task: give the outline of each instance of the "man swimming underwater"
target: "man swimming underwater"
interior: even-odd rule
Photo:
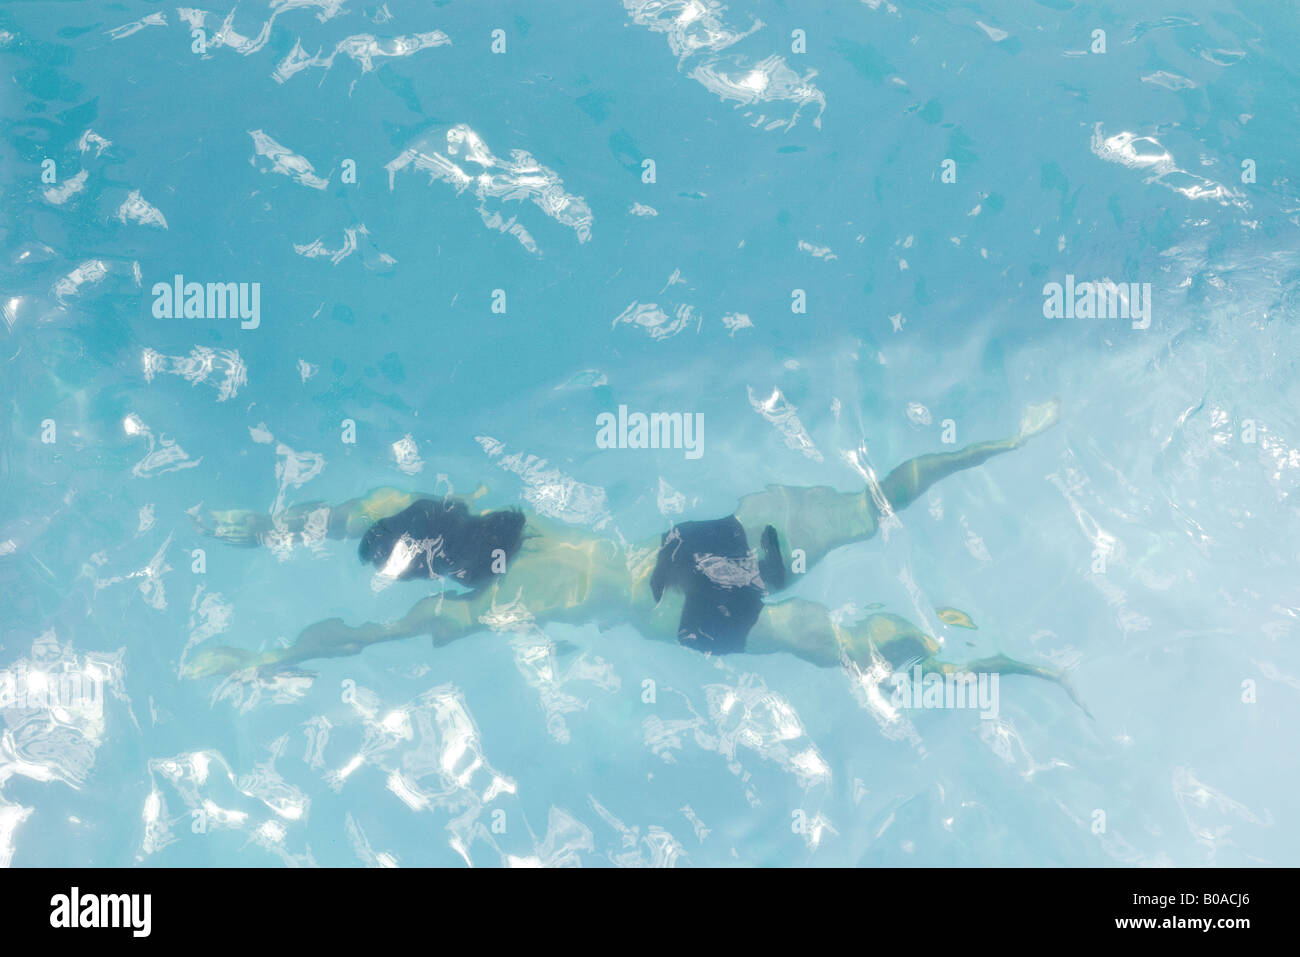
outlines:
[[[851,663],[865,670],[887,663],[894,671],[920,665],[925,673],[981,672],[1031,675],[1058,682],[1078,701],[1060,673],[999,655],[960,666],[938,660],[939,643],[896,615],[877,614],[855,623],[839,622],[825,606],[803,598],[781,598],[792,549],[801,550],[808,569],[836,548],[873,537],[882,517],[907,507],[939,479],[1017,448],[1058,421],[1058,402],[1030,406],[1015,437],[908,460],[863,492],[843,493],[828,487],[772,486],[743,498],[732,515],[722,519],[678,523],[656,540],[635,547],[516,508],[472,513],[469,500],[382,488],[333,508],[317,502],[296,506],[275,517],[239,510],[211,513],[211,522],[196,521],[203,532],[233,544],[253,546],[311,528],[332,538],[360,538],[359,555],[389,580],[450,578],[461,587],[424,598],[398,621],[350,626],[336,617],[309,626],[291,646],[258,652],[222,646],[201,651],[184,669],[193,678],[252,669],[271,671],[313,659],[357,655],[370,644],[430,634],[436,648],[493,625],[596,622],[600,626],[629,622],[648,637],[670,640],[710,653],[791,653],[820,667]]]

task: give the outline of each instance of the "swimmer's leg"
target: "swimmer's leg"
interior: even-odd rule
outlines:
[[[931,661],[941,649],[939,643],[902,617],[893,614],[877,613],[856,621],[832,613],[821,603],[799,598],[765,604],[763,613],[748,637],[746,650],[755,653],[788,652],[821,667],[831,667],[851,663],[864,670],[872,670],[882,666],[891,670],[907,668],[913,664]]]
[[[959,451],[925,455],[902,463],[879,482],[872,478],[866,491],[840,492],[828,487],[802,487],[773,485],[742,498],[733,514],[749,532],[751,546],[758,544],[758,536],[770,525],[776,530],[780,553],[788,556],[795,548],[802,552],[808,570],[836,548],[870,539],[878,532],[881,518],[907,507],[937,481],[956,472],[982,464],[993,456],[1011,451],[1054,424],[1059,417],[1059,404],[1055,400],[1028,408],[1019,431],[1014,437],[998,441],[977,443]]]
[[[1002,440],[976,443],[954,452],[923,455],[906,461],[890,472],[880,484],[880,489],[891,510],[898,511],[908,506],[936,482],[956,472],[980,465],[992,457],[1019,448],[1032,437],[1056,424],[1059,418],[1059,400],[1030,406],[1023,417],[1020,430],[1015,437]]]
[[[872,646],[869,635],[862,622],[839,622],[823,604],[802,598],[791,598],[780,602],[765,603],[762,614],[746,638],[746,651],[755,654],[787,652],[819,667],[836,667],[848,659],[864,669],[872,665]],[[919,654],[926,657],[929,653],[928,649],[922,649]]]
[[[877,614],[855,622],[840,622],[823,605],[803,599],[790,599],[765,605],[764,612],[748,637],[746,650],[755,653],[787,652],[820,667],[832,667],[851,663],[864,671],[886,669],[878,677],[897,671],[906,672],[915,664],[920,664],[924,673],[1024,675],[1051,681],[1061,686],[1073,701],[1088,717],[1093,718],[1064,674],[1058,670],[1022,662],[1001,654],[959,665],[941,661],[934,657],[940,650],[939,644],[905,619],[895,615]]]

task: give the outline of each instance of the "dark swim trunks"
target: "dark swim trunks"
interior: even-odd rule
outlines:
[[[785,586],[785,569],[776,532],[772,526],[765,527],[758,556],[751,553],[743,527],[733,515],[723,519],[679,523],[664,534],[651,579],[651,589],[657,603],[667,587],[677,587],[686,594],[678,629],[679,642],[698,650],[721,654],[744,651],[747,635],[761,614],[764,596]]]

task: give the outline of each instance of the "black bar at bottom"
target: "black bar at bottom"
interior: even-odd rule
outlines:
[[[1295,872],[1283,869],[1053,870],[994,869],[866,870],[680,870],[670,873],[572,871],[540,877],[489,871],[419,870],[162,870],[30,869],[0,871],[0,925],[10,939],[77,934],[83,944],[96,937],[128,944],[138,941],[276,943],[373,944],[389,931],[405,936],[416,928],[475,930],[499,945],[499,935],[519,934],[521,942],[536,944],[555,934],[612,934],[609,941],[665,934],[736,937],[815,933],[831,922],[840,932],[893,930],[915,941],[1007,940],[1006,934],[1045,935],[1038,940],[1130,940],[1181,944],[1193,937],[1230,945],[1258,931],[1281,934]]]

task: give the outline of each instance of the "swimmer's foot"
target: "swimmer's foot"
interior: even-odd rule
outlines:
[[[995,673],[1001,675],[1021,675],[1040,678],[1057,684],[1064,690],[1074,704],[1078,706],[1089,719],[1096,720],[1082,700],[1064,672],[1058,669],[1034,665],[1013,659],[1001,653],[992,657],[970,662],[959,668],[947,665],[940,666],[945,671],[962,671],[976,674],[983,673]]]
[[[1031,438],[1045,431],[1059,422],[1060,412],[1060,399],[1053,399],[1046,402],[1034,404],[1027,407],[1021,421],[1020,429],[1015,440],[1016,445],[1022,445]]]

